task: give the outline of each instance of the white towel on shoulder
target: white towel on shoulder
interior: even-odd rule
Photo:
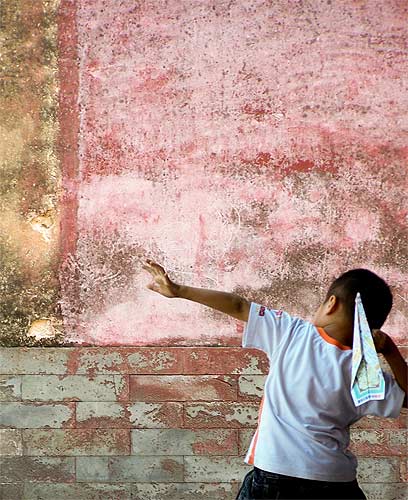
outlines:
[[[352,376],[351,381],[351,394],[356,407],[370,400],[380,400],[385,398],[385,382],[371,332],[361,299],[360,293],[357,293],[355,301],[354,329],[353,338]]]

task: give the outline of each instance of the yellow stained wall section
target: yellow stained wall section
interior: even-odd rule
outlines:
[[[58,80],[57,27],[56,18],[59,0],[8,0],[0,3],[0,72],[0,159],[1,163],[0,178],[0,345],[47,345],[60,343],[61,334],[61,322],[58,310],[59,286],[58,280],[59,214],[58,208],[61,186],[60,169],[56,153],[58,90]]]

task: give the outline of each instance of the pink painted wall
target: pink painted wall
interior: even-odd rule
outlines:
[[[175,280],[195,286],[231,291],[309,318],[332,278],[348,268],[363,266],[378,272],[394,286],[395,306],[386,328],[400,344],[407,344],[408,321],[407,202],[407,81],[408,7],[405,1],[249,1],[123,1],[81,0],[77,2],[79,133],[77,173],[68,159],[64,163],[66,192],[75,193],[75,207],[66,211],[65,227],[61,306],[67,341],[102,345],[189,344],[239,345],[243,324],[192,302],[165,299],[145,288],[150,279],[141,268],[141,259],[148,256],[163,264]]]

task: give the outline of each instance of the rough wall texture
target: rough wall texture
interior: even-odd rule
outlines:
[[[328,281],[349,267],[368,266],[390,280],[396,291],[396,305],[387,327],[401,341],[407,330],[408,293],[407,224],[407,79],[408,6],[406,2],[350,1],[342,2],[250,1],[125,1],[83,0],[77,2],[80,123],[78,150],[76,233],[67,238],[76,241],[76,249],[61,280],[61,304],[67,341],[113,345],[180,344],[236,344],[240,325],[196,304],[160,299],[144,287],[146,280],[137,259],[148,254],[163,263],[175,279],[200,286],[232,290],[309,317],[327,287]]]
[[[407,358],[407,157],[408,8],[405,1],[202,1],[10,0],[1,3],[1,175],[0,262],[0,342],[4,347],[0,352],[0,493],[1,499],[232,499],[247,468],[242,459],[255,425],[267,364],[262,353],[239,348],[243,324],[191,302],[165,299],[144,288],[149,279],[140,268],[140,259],[149,256],[164,264],[176,281],[235,292],[309,318],[331,278],[349,267],[366,266],[383,275],[394,286],[395,306],[386,326]],[[359,458],[359,479],[370,500],[405,498],[408,478],[406,412],[397,420],[363,419],[352,429],[353,447]]]
[[[0,341],[2,345],[26,345],[35,344],[40,336],[44,345],[50,337],[54,343],[62,340],[62,326],[58,302],[60,285],[58,278],[59,252],[59,204],[61,179],[56,147],[58,128],[57,116],[58,84],[56,77],[58,63],[56,11],[58,4],[57,0],[32,1],[28,0],[8,0],[0,3],[1,42],[1,89],[0,102],[1,162],[0,179],[1,207],[0,230]]]

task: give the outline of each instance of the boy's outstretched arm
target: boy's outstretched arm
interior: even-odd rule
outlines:
[[[405,398],[403,403],[403,407],[407,408],[408,374],[408,366],[394,342],[386,333],[379,330],[373,330],[373,336],[376,350],[384,356],[391,368],[395,378],[398,384],[405,393]]]
[[[207,306],[222,312],[242,321],[248,321],[250,302],[236,294],[225,292],[201,288],[196,288],[183,285],[179,285],[170,280],[162,266],[150,260],[146,260],[146,264],[142,267],[152,275],[153,281],[148,286],[148,288],[161,294],[169,298],[184,298]]]

